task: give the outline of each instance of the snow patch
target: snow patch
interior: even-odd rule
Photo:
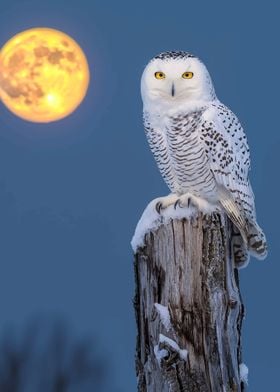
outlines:
[[[169,338],[162,334],[160,334],[159,337],[159,342],[161,343],[165,343],[172,347],[174,350],[178,352],[181,359],[182,360],[186,361],[187,360],[188,352],[186,349],[180,349],[177,343],[173,340]]]
[[[160,364],[162,359],[168,356],[168,351],[164,349],[159,349],[159,345],[155,345],[157,346],[154,346],[154,353],[157,360],[160,366]]]
[[[248,386],[248,376],[249,370],[247,366],[243,363],[242,362],[239,366],[239,370],[240,376],[241,381],[247,384]]]
[[[164,197],[157,198],[151,201],[146,208],[143,213],[136,227],[134,235],[132,239],[131,244],[134,252],[136,253],[137,249],[144,245],[144,241],[145,235],[149,232],[154,231],[160,227],[161,225],[169,223],[173,219],[178,219],[189,218],[196,215],[200,212],[207,214],[211,213],[218,210],[217,205],[209,204],[206,200],[196,197],[192,195],[193,200],[197,203],[198,208],[192,206],[181,208],[183,207],[174,208],[174,204],[161,211],[160,215],[156,210],[156,204],[164,199]]]
[[[162,305],[158,303],[154,303],[155,307],[160,317],[161,322],[164,326],[167,332],[171,329],[171,323],[169,311],[167,307]]]

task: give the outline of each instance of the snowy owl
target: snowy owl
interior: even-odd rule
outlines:
[[[235,232],[233,239],[236,266],[242,267],[249,261],[249,253],[262,260],[267,254],[267,247],[264,233],[257,223],[253,192],[248,177],[248,172],[250,168],[250,156],[246,136],[237,117],[222,103],[217,98],[211,78],[204,64],[195,56],[189,53],[181,51],[172,51],[159,54],[150,61],[144,70],[141,81],[141,91],[143,103],[144,126],[149,145],[162,175],[172,193],[158,202],[156,208],[159,214],[166,208],[172,205],[177,208],[195,205],[198,209],[201,200],[224,210],[233,223]]]

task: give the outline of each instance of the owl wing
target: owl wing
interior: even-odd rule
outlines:
[[[238,119],[227,107],[220,103],[215,104],[204,112],[201,124],[201,137],[204,143],[211,170],[216,180],[218,188],[219,200],[232,220],[239,229],[245,241],[247,237],[247,220],[255,220],[255,212],[254,197],[248,177],[248,173],[250,168],[250,154],[246,136]]]

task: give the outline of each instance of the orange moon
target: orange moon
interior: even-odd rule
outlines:
[[[28,121],[46,123],[61,119],[69,115],[78,107],[85,97],[88,88],[90,76],[88,63],[85,55],[80,46],[71,37],[60,31],[48,28],[33,28],[15,35],[4,45],[0,52],[0,97],[8,109],[16,115]]]

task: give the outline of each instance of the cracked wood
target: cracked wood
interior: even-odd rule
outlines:
[[[199,215],[193,218],[173,221],[159,227],[156,231],[146,234],[144,246],[138,250],[135,256],[135,272],[136,292],[134,301],[138,331],[136,357],[136,367],[139,392],[240,392],[246,389],[240,378],[239,369],[241,362],[241,329],[244,310],[239,290],[238,271],[234,267],[231,239],[232,231],[232,224],[224,214],[214,213],[210,215]],[[167,332],[154,303],[168,307],[172,328]],[[160,333],[176,342],[180,349],[188,351],[187,361],[183,360],[174,348],[166,343],[159,343]],[[154,352],[154,346],[168,353],[159,364]]]

